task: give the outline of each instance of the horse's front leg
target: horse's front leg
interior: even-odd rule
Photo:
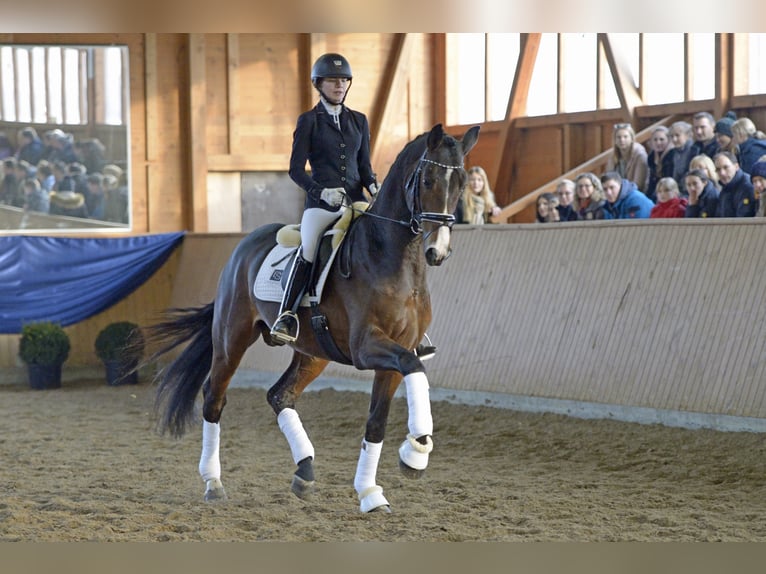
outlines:
[[[354,481],[354,486],[359,498],[361,511],[366,513],[376,510],[390,511],[389,503],[383,494],[383,489],[376,482],[376,475],[382,448],[390,406],[393,396],[401,380],[401,374],[393,371],[376,371],[371,397],[370,408],[365,434],[362,444]]]
[[[313,492],[315,481],[313,466],[314,448],[295,408],[295,403],[302,392],[322,371],[330,361],[309,356],[295,351],[290,365],[277,382],[268,391],[267,400],[276,414],[279,427],[287,439],[297,469],[293,477],[291,491],[300,498],[306,498]]]
[[[423,364],[413,352],[381,336],[373,329],[368,334],[364,344],[359,346],[360,351],[355,362],[358,368],[397,371],[404,376],[408,408],[408,436],[399,449],[400,469],[407,478],[420,478],[427,467],[430,453],[433,449],[432,435],[433,431],[433,422],[431,412],[428,380]]]
[[[420,478],[427,467],[430,453],[433,449],[432,435],[433,431],[433,423],[430,406],[429,385],[425,372],[415,372],[404,377],[405,382],[408,408],[408,435],[399,448],[400,469],[405,477],[415,479]]]

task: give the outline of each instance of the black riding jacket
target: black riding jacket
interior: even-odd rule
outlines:
[[[289,170],[290,178],[307,192],[305,208],[321,207],[327,209],[329,205],[319,200],[323,188],[343,187],[352,201],[365,201],[362,189],[376,182],[370,159],[370,136],[367,118],[363,113],[355,111],[343,106],[340,115],[341,131],[334,125],[332,117],[321,102],[312,109],[300,115],[293,136],[293,144]],[[306,171],[306,161],[310,164],[310,173]]]

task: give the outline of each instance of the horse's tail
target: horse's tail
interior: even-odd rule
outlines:
[[[180,437],[185,433],[187,425],[196,420],[195,406],[196,398],[210,371],[213,351],[212,330],[214,302],[200,307],[171,309],[165,314],[166,319],[146,329],[147,342],[161,346],[147,361],[153,361],[184,343],[189,343],[178,356],[157,375],[158,386],[155,398],[155,412],[159,415],[158,428],[161,433],[169,432],[176,437]]]

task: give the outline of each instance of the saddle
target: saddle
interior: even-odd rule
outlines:
[[[300,245],[300,224],[289,224],[279,229],[276,236],[277,244],[267,255],[256,277],[254,288],[254,294],[258,299],[275,302],[281,302],[291,266]],[[322,291],[332,265],[341,246],[348,230],[355,219],[370,205],[366,202],[355,202],[352,209],[347,209],[341,217],[324,231],[314,258],[311,275],[304,295],[299,306],[308,307],[313,303],[318,304],[321,300]]]

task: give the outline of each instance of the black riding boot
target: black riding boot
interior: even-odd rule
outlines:
[[[310,274],[312,264],[304,259],[300,250],[294,259],[280,308],[280,313],[270,332],[273,341],[278,344],[292,343],[298,338],[299,324],[296,313],[305,290]]]

